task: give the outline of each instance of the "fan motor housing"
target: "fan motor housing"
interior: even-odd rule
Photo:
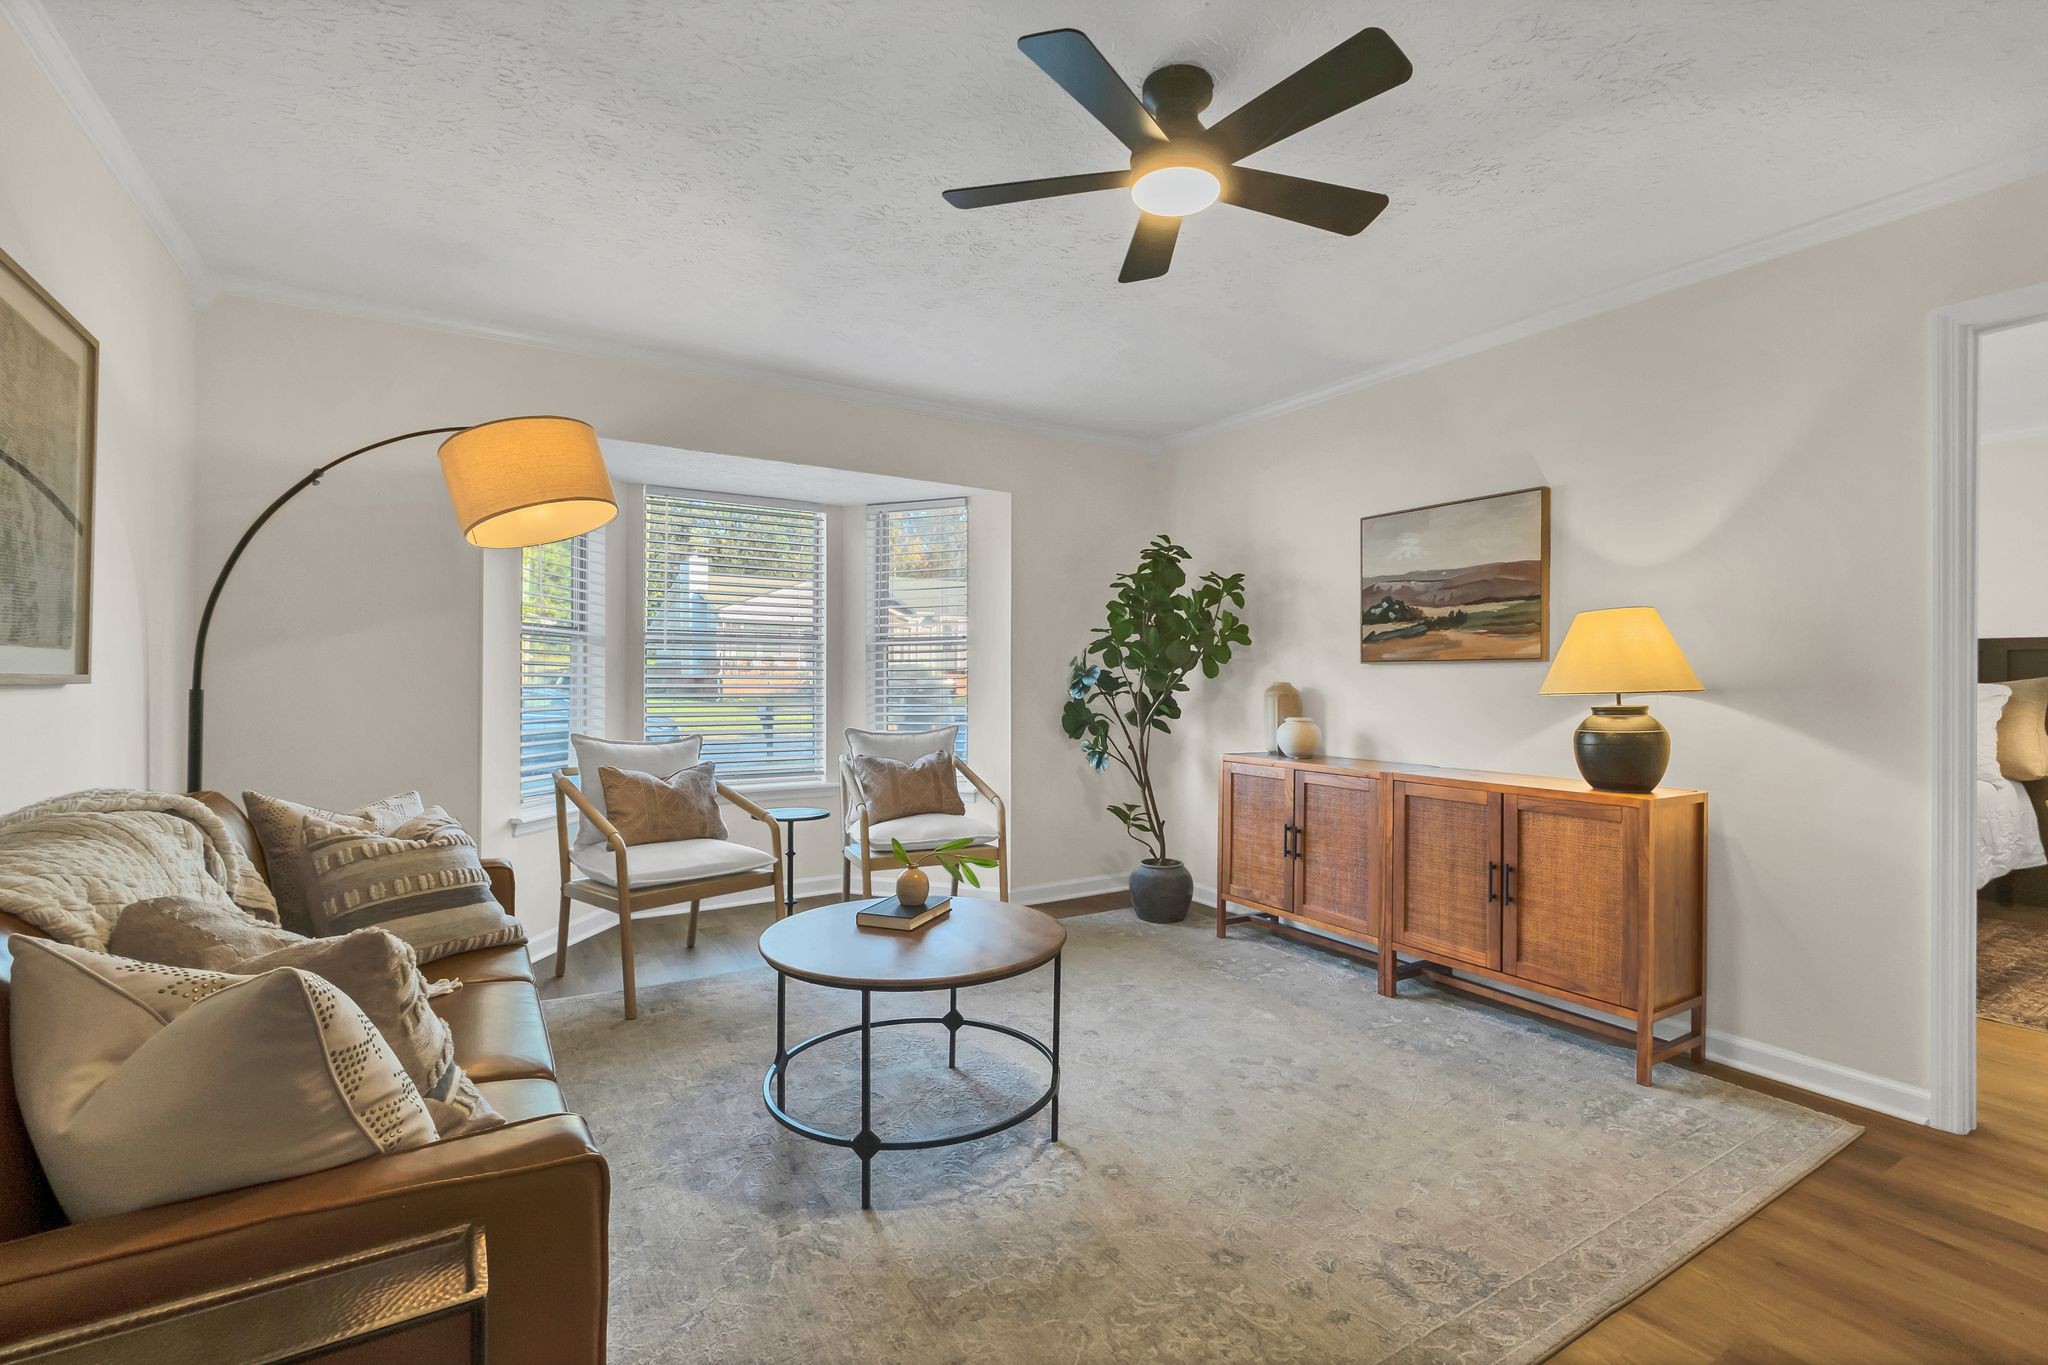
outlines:
[[[1159,68],[1146,77],[1141,90],[1141,102],[1169,135],[1201,131],[1196,117],[1211,103],[1214,92],[1214,80],[1204,68],[1190,64],[1173,64]]]

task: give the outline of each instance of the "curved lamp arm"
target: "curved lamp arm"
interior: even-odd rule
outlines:
[[[188,747],[186,791],[196,792],[202,789],[203,718],[204,714],[203,672],[206,643],[216,607],[227,580],[253,538],[279,510],[307,488],[319,483],[325,474],[353,458],[388,445],[423,436],[449,435],[469,429],[461,426],[415,430],[359,447],[315,468],[291,486],[259,514],[236,542],[215,580],[204,607],[195,642],[191,683],[188,698]]]

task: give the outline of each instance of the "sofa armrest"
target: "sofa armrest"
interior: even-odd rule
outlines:
[[[466,1223],[482,1226],[487,1240],[490,1288],[486,1312],[494,1362],[603,1362],[607,1279],[608,1169],[579,1117],[552,1115],[286,1180],[67,1226],[0,1245],[0,1344],[8,1344],[259,1278],[284,1266],[312,1263]]]
[[[481,864],[488,878],[493,897],[508,914],[516,914],[515,897],[516,890],[514,871],[510,863],[503,860],[486,858],[481,860]]]

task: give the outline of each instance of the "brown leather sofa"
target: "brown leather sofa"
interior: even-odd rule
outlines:
[[[15,1098],[5,1006],[12,956],[5,935],[36,932],[14,917],[0,914],[0,1359],[26,1342],[189,1301],[297,1266],[312,1266],[452,1227],[481,1226],[489,1274],[483,1317],[491,1362],[602,1362],[606,1319],[609,1174],[582,1119],[565,1110],[528,955],[522,946],[473,952],[432,963],[430,977],[460,977],[465,986],[434,1001],[455,1038],[457,1059],[509,1124],[501,1128],[291,1179],[77,1224],[66,1222],[41,1173]],[[241,810],[225,797],[200,793],[262,869],[262,852]],[[508,909],[514,904],[511,868],[487,862],[495,894]],[[430,1360],[423,1336],[413,1348],[389,1339],[376,1358]],[[223,1114],[222,1141],[233,1141],[233,1116]],[[215,1361],[236,1359],[232,1343],[223,1342]]]

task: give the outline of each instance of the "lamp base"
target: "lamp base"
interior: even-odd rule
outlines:
[[[1574,756],[1582,776],[1594,789],[1645,794],[1655,789],[1669,765],[1670,749],[1669,731],[1650,714],[1647,704],[1595,706],[1574,734]]]

